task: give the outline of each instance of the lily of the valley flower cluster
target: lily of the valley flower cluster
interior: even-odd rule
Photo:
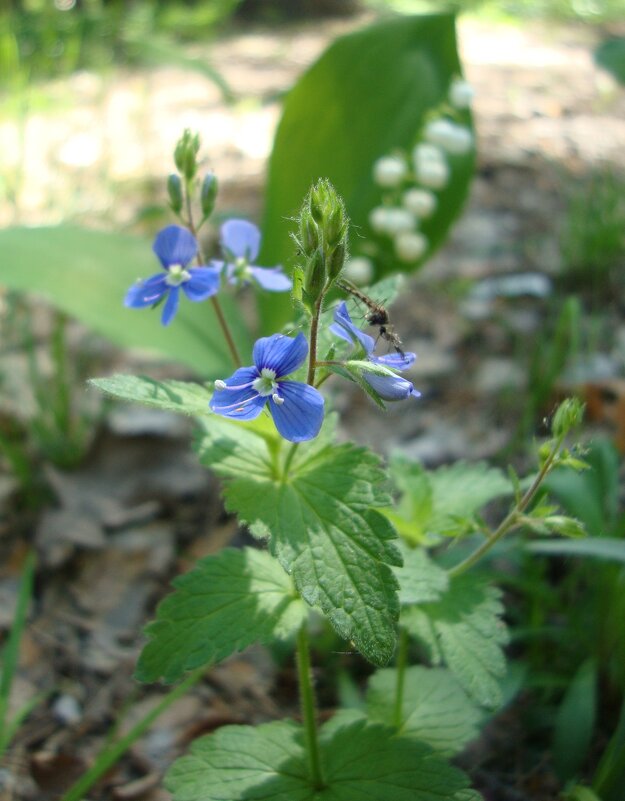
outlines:
[[[454,157],[466,155],[473,149],[473,136],[470,129],[454,119],[470,107],[473,95],[473,88],[464,80],[454,79],[449,89],[448,100],[426,124],[410,155],[395,153],[381,157],[373,165],[374,182],[384,190],[383,204],[372,209],[369,216],[369,223],[374,233],[391,240],[395,257],[403,263],[415,263],[428,251],[429,242],[420,228],[420,222],[435,215],[438,205],[437,192],[445,188],[451,179]],[[365,256],[355,256],[348,266],[350,278],[355,281],[373,271]]]
[[[176,162],[185,184],[170,175],[168,183],[172,208],[187,225],[169,225],[158,233],[152,248],[162,267],[162,271],[133,285],[125,295],[125,305],[130,308],[154,307],[163,302],[162,325],[169,325],[175,317],[182,293],[191,302],[201,302],[211,298],[237,368],[230,377],[216,381],[209,407],[216,414],[239,421],[251,421],[267,409],[282,437],[294,443],[310,440],[319,433],[324,418],[324,398],[317,387],[328,375],[316,380],[316,371],[349,362],[317,361],[317,336],[325,297],[343,270],[347,248],[348,222],[342,202],[329,182],[321,181],[310,190],[299,219],[298,251],[305,259],[305,267],[299,267],[299,304],[311,320],[310,342],[302,332],[293,337],[280,334],[259,338],[253,347],[252,366],[242,366],[216,295],[224,284],[252,284],[262,291],[279,292],[292,290],[293,283],[280,267],[262,267],[255,264],[260,250],[260,232],[252,223],[239,219],[228,220],[220,228],[220,241],[223,258],[203,262],[192,219],[182,217],[182,210],[191,204],[180,202],[195,186],[196,155],[200,140],[186,132],[177,148],[186,147]],[[335,308],[331,331],[359,352],[353,354],[360,379],[377,400],[395,401],[420,396],[411,383],[399,375],[415,361],[415,354],[399,351],[380,356],[374,355],[374,339],[355,326],[343,301]],[[212,195],[205,203],[207,180],[203,182],[201,195],[204,222],[212,211],[216,183],[212,177],[208,185]],[[289,379],[308,358],[307,382]]]

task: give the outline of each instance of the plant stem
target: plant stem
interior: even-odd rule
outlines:
[[[236,368],[242,367],[242,361],[218,299],[216,295],[209,297],[214,311],[230,352],[233,362]],[[194,223],[191,199],[190,184],[185,180],[184,189],[184,196],[187,215],[187,225],[190,231],[197,240],[198,230]],[[203,266],[204,261],[198,241],[198,251],[196,259],[198,266]]]
[[[315,308],[315,313],[311,320],[310,335],[309,360],[307,382],[310,386],[314,386],[315,378],[315,371],[317,364],[316,360],[317,352],[318,325],[321,308],[321,298],[320,298]]]
[[[474,552],[456,566],[446,571],[451,579],[465,572],[481,559],[501,538],[517,524],[524,511],[533,498],[552,466],[553,462],[561,447],[564,437],[559,437],[554,443],[538,474],[526,492],[500,524]]]
[[[316,720],[316,709],[311,677],[311,669],[307,630],[304,624],[298,632],[297,641],[297,661],[301,708],[305,731],[306,747],[309,762],[310,778],[315,790],[321,790],[324,786],[322,774]]]
[[[81,801],[94,784],[114,765],[133,744],[171,704],[180,698],[193,686],[197,683],[206,671],[206,666],[190,674],[185,681],[166,695],[161,702],[143,718],[121,739],[102,751],[98,756],[94,765],[74,783],[66,793],[62,796],[61,801]]]
[[[287,455],[285,460],[284,465],[282,472],[282,477],[284,483],[288,478],[289,469],[291,464],[299,445],[297,442],[292,444]]]
[[[393,718],[393,725],[399,730],[403,723],[403,704],[405,681],[405,674],[408,657],[408,649],[409,641],[407,631],[402,627],[399,628],[399,638],[396,662],[396,683],[395,700]]]

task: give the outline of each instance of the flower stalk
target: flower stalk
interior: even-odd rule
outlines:
[[[322,790],[324,786],[316,720],[316,706],[313,689],[307,627],[303,625],[298,632],[297,641],[297,661],[301,708],[305,734],[305,741],[309,767],[311,783],[316,791]]]

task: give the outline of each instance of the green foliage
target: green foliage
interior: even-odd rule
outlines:
[[[239,801],[255,799],[267,801],[349,801],[360,798],[380,801],[480,801],[480,795],[468,789],[465,775],[449,765],[427,746],[411,739],[393,736],[392,729],[358,720],[339,727],[329,725],[320,730],[320,747],[324,770],[324,788],[313,788],[309,777],[303,730],[292,722],[273,722],[256,727],[226,726],[214,734],[195,741],[190,755],[179,759],[168,772],[165,783],[175,801]]]
[[[298,591],[309,604],[320,607],[340,636],[353,641],[366,658],[377,664],[386,664],[393,653],[398,612],[397,584],[390,567],[400,563],[400,556],[392,542],[396,534],[386,519],[372,508],[387,504],[390,500],[381,486],[385,478],[378,457],[365,449],[348,444],[333,447],[324,436],[292,448],[289,464],[275,449],[281,442],[259,437],[249,429],[212,419],[204,427],[197,444],[200,460],[225,481],[224,495],[227,509],[236,513],[256,537],[268,538],[271,551],[292,576]]]
[[[569,780],[579,773],[592,741],[597,711],[597,667],[593,660],[587,660],[581,666],[569,684],[556,716],[552,749],[554,764],[557,773],[562,781]]]
[[[391,460],[390,468],[393,479],[401,494],[397,505],[391,510],[384,512],[394,524],[402,536],[410,543],[435,543],[441,535],[458,537],[471,532],[479,525],[476,514],[486,504],[498,497],[511,494],[512,490],[510,482],[501,471],[484,463],[469,464],[460,462],[431,471],[426,471],[422,466],[398,455]]]
[[[146,278],[160,269],[149,242],[142,238],[119,233],[107,233],[63,225],[51,228],[10,228],[0,232],[0,247],[5,265],[0,282],[6,288],[36,293],[120,346],[143,348],[187,365],[201,375],[216,378],[231,372],[230,356],[210,304],[183,303],[175,320],[169,328],[162,327],[157,313],[127,309],[123,305],[123,298],[130,285],[140,277]],[[243,351],[249,350],[249,337],[240,314],[234,311],[234,304],[225,297],[220,299],[237,343]]]
[[[211,396],[210,392],[203,386],[189,382],[185,382],[173,380],[159,381],[146,377],[118,374],[108,378],[92,379],[88,382],[98,389],[121,400],[137,402],[144,405],[186,415],[200,416],[212,414],[208,406]]]
[[[427,744],[440,753],[451,756],[461,751],[467,743],[476,737],[482,713],[472,700],[468,697],[458,682],[448,670],[439,668],[430,669],[414,665],[405,671],[402,710],[402,722],[397,733]],[[376,672],[370,680],[367,695],[367,713],[371,720],[393,726],[394,707],[397,679],[397,670],[385,669]]]
[[[320,176],[327,177],[344,199],[348,215],[353,223],[352,240],[368,230],[368,214],[380,202],[381,190],[373,183],[372,166],[378,158],[398,148],[411,148],[428,112],[445,100],[451,78],[460,73],[452,14],[439,14],[419,17],[405,17],[384,22],[337,39],[298,82],[287,98],[271,156],[265,211],[262,263],[288,262],[294,253],[283,221],[296,215],[310,184]],[[449,227],[458,214],[467,192],[472,172],[472,158],[455,159],[452,180],[439,196],[439,212],[421,226],[433,250],[441,244]]]
[[[264,552],[248,548],[243,550],[225,549],[217,555],[200,560],[193,570],[173,582],[176,591],[159,604],[156,621],[147,626],[146,634],[152,639],[143,650],[138,663],[136,675],[140,681],[154,681],[162,676],[167,683],[178,680],[184,672],[223,659],[255,642],[266,642],[272,639],[283,639],[294,635],[306,618],[307,608],[297,597],[290,579],[275,560]]]
[[[499,680],[505,674],[505,661],[502,648],[508,641],[507,631],[501,619],[503,611],[499,590],[486,584],[469,573],[452,580],[447,591],[435,602],[418,605],[409,605],[402,608],[401,622],[412,636],[417,638],[425,647],[433,664],[446,664],[469,695],[482,705],[495,708],[501,704],[502,696]]]
[[[625,37],[613,37],[602,42],[596,50],[594,55],[596,63],[611,73],[619,83],[625,84]]]
[[[395,570],[400,584],[399,598],[402,605],[426,603],[436,601],[448,590],[449,582],[447,572],[438,566],[430,559],[425,550],[418,548],[409,548],[402,544],[403,565]]]

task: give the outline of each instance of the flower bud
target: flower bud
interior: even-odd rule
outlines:
[[[403,262],[415,262],[426,252],[428,245],[427,238],[419,232],[402,232],[394,239],[395,251],[399,259]]]
[[[424,133],[425,138],[430,142],[443,148],[448,152],[453,154],[460,155],[465,154],[471,150],[473,143],[473,137],[471,132],[468,128],[456,124],[448,119],[440,118],[427,123]]]
[[[344,267],[347,251],[345,239],[341,240],[333,250],[330,256],[327,267],[328,277],[331,283],[340,275]]]
[[[449,180],[449,169],[447,165],[444,161],[430,161],[416,164],[415,174],[418,182],[427,187],[434,189],[441,189],[445,187]]]
[[[197,155],[200,145],[200,139],[197,133],[193,134],[189,129],[185,129],[183,134],[176,144],[174,152],[174,161],[179,172],[190,182],[194,177],[197,171]]]
[[[329,190],[330,184],[326,179],[321,179],[310,189],[310,210],[314,220],[317,224],[321,225],[328,212],[331,202]]]
[[[375,183],[381,187],[392,188],[399,186],[403,180],[407,172],[407,167],[403,159],[396,156],[388,156],[378,159],[373,166],[373,175]]]
[[[437,204],[436,196],[431,191],[416,188],[405,191],[402,196],[402,202],[405,207],[418,218],[424,219],[430,217],[435,211]]]
[[[218,188],[218,182],[216,176],[210,172],[203,178],[200,195],[201,208],[204,219],[208,218],[213,212],[215,205]]]
[[[317,225],[314,220],[309,208],[303,208],[299,220],[299,244],[302,250],[305,255],[310,255],[315,252],[319,245],[319,231]]]
[[[458,78],[452,81],[449,91],[449,100],[452,106],[458,109],[464,109],[469,108],[475,93],[473,86],[466,81]]]
[[[560,404],[553,417],[551,427],[552,435],[557,438],[565,435],[573,428],[579,425],[583,419],[584,409],[584,404],[577,398],[567,398]]]
[[[416,220],[413,214],[405,208],[393,207],[376,207],[371,212],[369,218],[370,224],[374,231],[392,236],[407,231],[413,231],[416,225]]]
[[[322,295],[326,282],[326,272],[324,256],[320,248],[308,259],[305,272],[303,288],[304,296],[304,301],[312,312],[316,303]]]
[[[436,145],[429,143],[419,143],[414,148],[412,153],[413,161],[416,169],[420,165],[432,163],[445,163],[445,157],[443,151]]]
[[[183,205],[183,200],[182,183],[178,174],[172,173],[167,177],[167,191],[168,193],[170,206],[174,213],[178,214],[181,210]]]
[[[337,203],[333,205],[324,223],[324,232],[326,244],[330,247],[334,247],[340,243],[345,239],[347,231],[347,220],[342,201],[337,197]]]

